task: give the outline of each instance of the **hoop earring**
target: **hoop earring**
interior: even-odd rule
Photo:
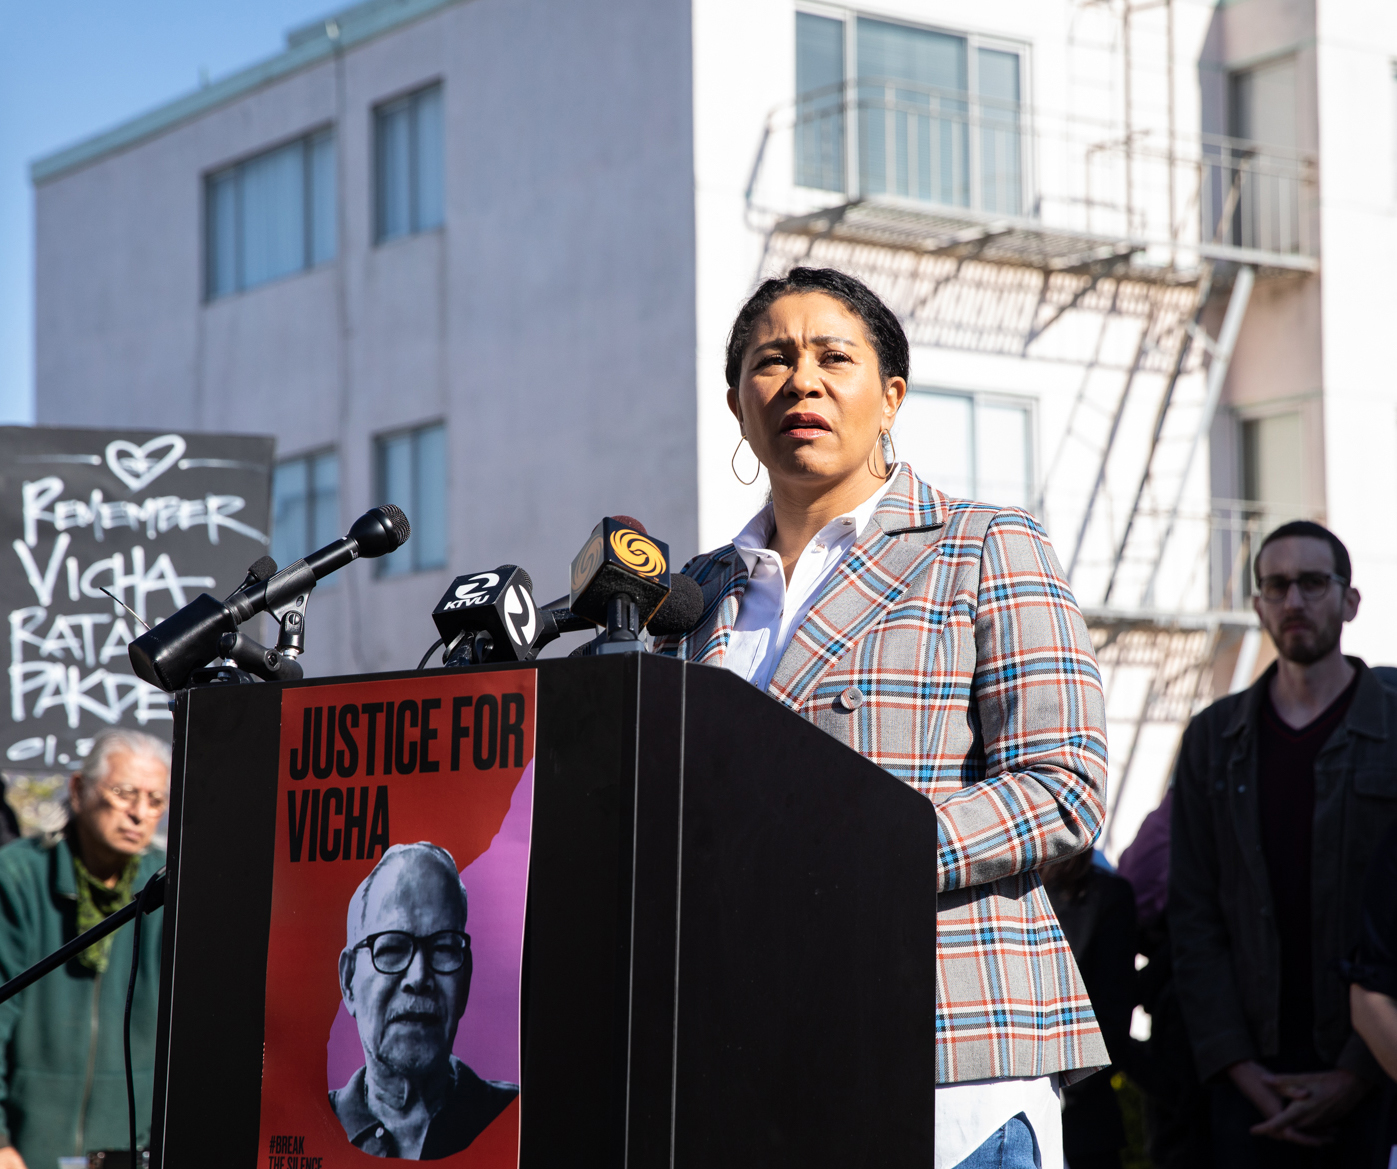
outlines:
[[[881,431],[881,451],[885,467],[885,479],[891,476],[894,467],[897,461],[895,447],[889,430]]]
[[[761,467],[760,460],[757,460],[758,466],[752,477],[747,480],[743,480],[736,469],[735,462],[736,456],[741,447],[747,440],[744,432],[740,437],[739,442],[735,448],[730,463],[734,476],[741,483],[745,486],[750,486],[756,481],[760,474]]]

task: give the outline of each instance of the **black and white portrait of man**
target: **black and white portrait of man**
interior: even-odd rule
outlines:
[[[470,990],[473,963],[467,926],[467,895],[450,852],[433,844],[423,842],[391,846],[349,901],[345,947],[339,957],[339,981],[345,1007],[356,1022],[366,1063],[342,1087],[329,1092],[330,1102],[351,1143],[370,1155],[419,1160],[441,1159],[467,1147],[518,1094],[518,1085],[483,1080],[451,1053]]]

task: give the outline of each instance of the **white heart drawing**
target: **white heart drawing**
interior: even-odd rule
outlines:
[[[167,434],[153,438],[140,446],[124,439],[113,440],[106,446],[106,462],[111,471],[135,493],[155,480],[184,455],[186,448],[186,441],[178,434]],[[156,461],[151,454],[163,447],[169,447],[168,451]]]

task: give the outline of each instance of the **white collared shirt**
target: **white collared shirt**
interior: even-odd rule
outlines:
[[[822,590],[869,521],[891,484],[891,478],[854,510],[834,518],[816,534],[801,553],[787,586],[781,557],[767,546],[774,532],[774,511],[771,502],[758,512],[732,541],[750,574],[722,665],[765,691],[791,639]]]
[[[1063,1169],[1060,1091],[1056,1074],[1033,1078],[1011,1078],[963,1082],[937,1086],[935,1093],[935,1136],[934,1169],[953,1169],[971,1155],[1003,1125],[1022,1111],[1033,1130],[1039,1149],[1041,1169]]]

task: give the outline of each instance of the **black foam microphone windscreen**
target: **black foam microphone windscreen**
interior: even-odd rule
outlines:
[[[670,591],[659,608],[646,625],[646,629],[653,635],[660,636],[687,633],[697,625],[703,614],[704,602],[701,587],[691,578],[681,574],[671,576]]]
[[[247,570],[245,578],[229,597],[225,599],[225,603],[242,590],[267,580],[279,570],[276,562],[270,555],[264,555],[252,563]]]

